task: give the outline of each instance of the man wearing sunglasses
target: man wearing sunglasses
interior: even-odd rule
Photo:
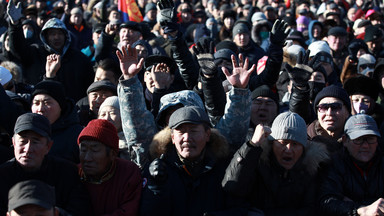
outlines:
[[[380,134],[375,121],[371,116],[363,114],[352,115],[347,121],[344,130],[345,133],[342,138],[344,147],[344,151],[340,151],[338,154],[334,155],[333,160],[322,181],[320,189],[320,208],[323,215],[384,215],[384,199],[382,198],[384,193],[384,174],[383,157],[378,149]]]
[[[342,148],[341,140],[340,139],[343,134],[344,125],[351,112],[351,107],[350,100],[347,93],[343,88],[333,85],[332,85],[325,88],[318,93],[313,103],[317,119],[310,124],[307,129],[307,133],[311,140],[320,142],[325,144],[329,152],[333,153],[337,151]]]

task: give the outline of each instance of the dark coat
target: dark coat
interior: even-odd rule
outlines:
[[[258,45],[250,39],[249,43],[246,47],[240,48],[239,46],[239,53],[243,54],[244,56],[249,58],[249,65],[255,64],[256,66],[257,64],[259,59],[266,55],[265,51]]]
[[[52,136],[53,144],[49,154],[71,161],[76,164],[79,163],[79,148],[77,144],[77,139],[79,135],[83,128],[79,123],[79,121],[76,110],[74,106],[74,102],[70,100],[67,100],[67,108],[62,112],[61,117],[57,120],[51,125],[52,129]]]
[[[333,156],[330,166],[322,182],[320,189],[320,208],[322,211],[323,215],[354,215],[352,211],[361,206],[370,205],[378,199],[384,197],[384,160],[380,153],[377,152],[369,165],[369,170],[368,172],[356,163],[345,148],[344,150]],[[365,170],[366,173],[365,178],[360,171]],[[346,201],[346,199],[350,199],[350,201]]]
[[[2,178],[0,178],[0,215],[4,215],[7,211],[8,201],[8,192],[10,188],[18,182],[33,179],[42,181],[54,187],[55,187],[56,202],[56,206],[75,216],[83,216],[88,215],[88,210],[90,205],[89,198],[85,189],[82,185],[79,177],[77,167],[73,164],[64,160],[51,156],[46,156],[39,170],[34,172],[25,172],[16,160],[12,159],[0,166],[0,171]]]
[[[268,142],[259,147],[252,147],[249,143],[245,143],[235,154],[230,164],[227,169],[222,184],[225,190],[233,196],[241,198],[252,207],[258,208],[264,211],[265,215],[314,215],[318,184],[317,177],[320,163],[327,161],[329,157],[325,147],[320,144],[309,141],[302,156],[291,170],[287,171],[278,164],[272,150],[272,143]]]
[[[188,174],[179,158],[175,148],[171,140],[171,130],[167,127],[156,135],[153,140],[150,151],[153,157],[158,157],[162,154],[165,154],[164,161],[167,166],[167,180],[164,184],[157,183],[149,177],[149,183],[143,190],[141,208],[141,215],[155,215],[159,216],[163,215],[170,216],[174,215],[193,216],[201,216],[206,212],[214,212],[224,210],[226,207],[227,197],[221,187],[220,183],[224,175],[225,169],[228,164],[225,159],[228,153],[228,145],[223,137],[217,133],[212,132],[210,141],[207,145],[203,162],[203,167],[199,174],[192,176]],[[232,213],[227,215],[237,215]]]
[[[323,129],[318,121],[319,120],[314,120],[307,128],[307,134],[309,139],[313,141],[321,143],[327,147],[327,149],[330,153],[334,153],[342,149],[342,146],[341,139],[336,140],[336,139],[332,137]]]

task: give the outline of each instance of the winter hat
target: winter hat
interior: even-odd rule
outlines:
[[[132,44],[133,49],[134,48],[138,45],[140,45],[146,48],[148,55],[149,56],[153,55],[153,50],[151,46],[147,41],[143,40],[138,40]]]
[[[146,3],[145,10],[145,14],[149,12],[151,10],[157,10],[156,5],[157,4],[152,3],[148,3],[147,5]]]
[[[233,18],[233,20],[236,20],[236,16],[237,16],[235,11],[231,10],[226,10],[225,12],[224,10],[223,19],[224,21],[226,17],[227,18],[230,17],[228,18]]]
[[[328,35],[329,36],[347,36],[347,32],[345,28],[338,26],[334,27],[333,26],[330,30],[329,28]]]
[[[107,146],[111,147],[113,150],[118,151],[119,147],[119,140],[115,126],[107,120],[101,119],[95,119],[91,121],[90,121],[87,126],[83,129],[79,135],[77,142],[80,146],[80,143],[84,140],[91,140],[100,142]]]
[[[374,56],[370,54],[364,54],[359,57],[357,68],[359,73],[359,69],[361,65],[371,64],[374,66],[372,67],[371,68],[373,73],[374,67],[375,62],[376,64],[376,60]],[[365,73],[364,75],[366,75]]]
[[[271,130],[272,132],[270,136],[274,139],[272,140],[287,139],[292,140],[301,144],[305,147],[306,147],[307,143],[307,133],[306,124],[304,120],[304,119],[297,114],[292,112],[285,112],[280,114],[279,114],[275,119],[272,124]]]
[[[233,51],[235,53],[239,53],[238,47],[237,46],[233,41],[226,40],[219,42],[216,46],[216,51],[220,50],[221,49],[229,49]]]
[[[268,20],[267,19],[263,12],[255,12],[252,16],[251,20],[252,22],[253,23],[264,20]]]
[[[304,56],[305,52],[305,50],[302,46],[294,44],[290,46],[287,49],[288,54],[293,55],[297,55],[301,52]]]
[[[313,104],[315,112],[317,113],[317,109],[316,108],[318,104],[320,101],[321,100],[326,97],[334,97],[339,99],[344,103],[350,114],[351,110],[351,105],[349,97],[346,91],[342,88],[338,86],[334,85],[330,85],[322,89],[317,95],[315,99]]]
[[[306,46],[305,41],[305,39],[303,33],[299,31],[295,30],[293,31],[287,36],[286,40],[289,40],[298,41],[302,47]]]
[[[260,96],[264,97],[268,97],[272,99],[276,104],[278,108],[279,104],[279,99],[278,95],[271,90],[267,85],[261,85],[263,86],[259,86],[259,87],[252,91],[251,95],[251,99],[253,100]]]
[[[115,108],[116,109],[120,110],[119,101],[117,96],[111,96],[107,98],[106,98],[102,104],[101,104],[99,108],[99,113],[100,111],[100,109],[101,111],[103,107],[110,106]]]
[[[367,27],[366,27],[364,39],[365,42],[369,42],[377,39],[382,37],[382,33],[381,31],[378,27],[374,26],[369,26]]]
[[[12,78],[12,75],[9,70],[2,66],[0,66],[0,84],[3,85],[7,84]]]
[[[74,8],[70,11],[71,16],[72,15],[79,14],[82,16],[83,14],[82,10],[80,8],[76,7]]]
[[[328,53],[331,54],[331,50],[327,42],[323,41],[315,41],[309,45],[308,50],[310,50],[310,56],[308,57],[312,57],[315,56],[318,52],[323,51]]]
[[[117,95],[117,90],[116,85],[115,85],[111,82],[108,80],[102,80],[94,82],[88,87],[87,91],[87,95],[92,92],[93,92],[101,90],[108,90],[112,92],[113,92],[114,95]]]
[[[306,31],[304,30],[308,30],[308,26],[310,21],[309,18],[308,18],[305,16],[299,16],[296,21],[297,25],[297,30],[301,32]],[[298,25],[305,25],[305,27],[301,27]]]
[[[205,124],[210,127],[210,122],[209,118],[207,114],[204,110],[199,107],[195,106],[186,106],[188,107],[183,107],[176,110],[170,117],[168,126],[172,129],[176,128],[182,124],[188,123],[195,124]]]
[[[236,24],[233,28],[232,35],[233,33],[233,37],[234,37],[238,34],[243,33],[250,34],[250,31],[248,27],[245,23],[239,22],[241,23]]]
[[[46,94],[50,96],[56,100],[60,106],[60,107],[63,111],[66,107],[66,100],[65,89],[63,85],[60,82],[51,80],[44,80],[35,85],[34,91],[32,93],[32,100],[36,95],[41,94]]]
[[[370,97],[375,101],[377,100],[379,94],[380,88],[380,86],[378,82],[377,82],[373,79],[366,76],[359,76],[357,77],[353,77],[347,80],[344,85],[344,88],[350,96],[358,94],[366,95]]]
[[[214,55],[215,60],[222,60],[222,59],[226,60],[231,61],[231,55],[234,55],[236,58],[236,55],[232,50],[224,48],[225,49],[221,49],[215,52]]]

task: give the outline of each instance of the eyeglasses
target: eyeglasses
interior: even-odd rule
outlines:
[[[353,143],[357,145],[361,145],[360,146],[365,142],[367,142],[369,144],[373,144],[377,143],[377,137],[375,136],[368,136],[366,137],[360,137],[356,139],[352,140]]]
[[[375,64],[362,64],[361,63],[360,68],[365,69],[368,67],[370,68],[374,68]]]
[[[341,110],[343,105],[342,103],[329,103],[327,104],[320,104],[316,106],[318,110],[318,112],[323,113],[327,112],[329,109],[330,107],[332,111],[336,111],[336,112]]]

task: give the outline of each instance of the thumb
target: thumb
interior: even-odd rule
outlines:
[[[222,67],[222,70],[224,74],[227,78],[228,80],[228,77],[232,76],[231,75],[226,67]]]
[[[21,8],[21,2],[18,2],[17,6],[16,7],[17,9]],[[11,1],[13,0],[9,0]]]

